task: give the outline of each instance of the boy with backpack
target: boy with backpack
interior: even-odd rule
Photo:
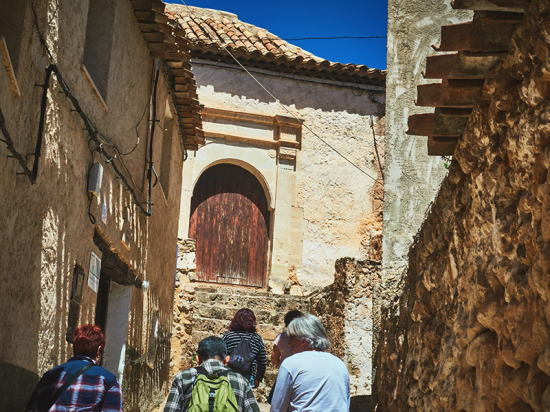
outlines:
[[[249,382],[238,373],[232,371],[225,366],[229,358],[225,342],[220,338],[212,336],[201,341],[198,346],[197,360],[200,366],[187,369],[177,374],[172,384],[164,412],[235,412],[239,411],[252,412],[259,412],[259,408]]]

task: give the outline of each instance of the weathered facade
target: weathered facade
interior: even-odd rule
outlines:
[[[454,158],[434,203],[409,253],[408,271],[403,281],[403,293],[395,310],[387,312],[380,337],[380,355],[375,386],[379,411],[411,410],[422,411],[542,411],[550,409],[550,326],[548,310],[549,242],[549,227],[548,217],[550,190],[548,185],[550,137],[548,133],[549,88],[548,59],[550,48],[549,21],[550,3],[544,0],[499,2],[454,2],[475,9],[477,14],[490,10],[491,22],[517,21],[519,13],[523,13],[508,45],[508,52],[485,79],[480,100],[474,107],[454,153]]]
[[[189,63],[166,21],[162,4],[123,0],[79,2],[55,1],[29,2],[1,0],[0,48],[2,63],[0,70],[0,190],[2,197],[0,224],[0,342],[0,411],[22,411],[39,377],[47,370],[71,357],[71,331],[81,323],[98,323],[105,328],[107,344],[103,365],[117,375],[122,383],[126,411],[147,410],[163,400],[168,385],[169,351],[180,198],[185,144],[191,148],[200,143],[200,122],[189,129],[181,120],[185,113],[198,112],[198,104],[179,100],[174,91],[193,87],[192,76],[185,72]],[[150,169],[154,164],[158,185]]]
[[[407,267],[407,256],[408,250],[429,206],[437,192],[443,178],[447,172],[444,161],[439,157],[429,157],[426,139],[418,136],[407,135],[407,122],[410,114],[425,113],[430,109],[414,104],[417,97],[417,85],[433,83],[432,79],[424,79],[423,74],[426,68],[426,56],[437,53],[430,46],[440,42],[441,25],[463,22],[471,16],[471,12],[452,9],[447,0],[435,0],[425,1],[389,0],[388,5],[387,73],[386,134],[384,198],[384,207],[382,247],[383,279],[375,294],[375,317],[382,307],[394,302],[394,297],[400,293],[400,281]],[[374,328],[377,329],[378,319]]]
[[[197,280],[257,287],[280,293],[306,295],[333,283],[334,261],[344,256],[379,259],[381,254],[381,242],[384,141],[384,72],[352,64],[344,65],[320,59],[264,30],[238,20],[237,15],[219,11],[172,5],[167,8],[175,26],[182,29],[190,43],[194,74],[197,81],[197,95],[202,105],[206,146],[193,153],[185,164],[179,237],[197,239]],[[245,236],[228,222],[243,223],[251,232]],[[247,205],[255,205],[256,215],[243,216]],[[247,68],[249,74],[232,59],[231,53]],[[223,179],[239,183],[230,188],[222,183]],[[336,153],[329,145],[358,166],[360,170]],[[269,91],[263,89],[254,78]]]

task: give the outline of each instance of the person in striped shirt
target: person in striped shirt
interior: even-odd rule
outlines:
[[[121,388],[117,379],[113,374],[98,365],[105,346],[105,338],[100,328],[93,325],[83,325],[75,330],[73,337],[73,349],[74,355],[67,362],[48,371],[44,374],[36,387],[24,412],[63,411],[78,411],[82,410],[91,411],[122,412],[123,408]],[[48,407],[52,402],[57,391],[73,374],[89,363],[94,366],[82,373],[70,386],[62,392],[51,408]]]
[[[238,344],[244,338],[249,339],[251,344],[254,355],[254,359],[250,373],[243,375],[246,379],[250,379],[250,382],[254,384],[253,387],[257,387],[264,377],[266,369],[266,356],[265,347],[262,339],[256,331],[257,320],[252,310],[245,308],[238,311],[233,318],[228,328],[229,330],[221,337],[226,342],[228,354],[232,352]]]

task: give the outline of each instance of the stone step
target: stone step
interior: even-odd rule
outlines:
[[[194,316],[222,320],[231,321],[240,308],[236,308],[217,306],[213,306],[208,304],[200,303],[195,306],[194,311]],[[277,312],[262,310],[253,310],[258,323],[263,324],[269,324],[278,327],[282,327],[284,324],[284,316],[286,312]]]
[[[195,305],[198,306],[199,304],[208,305],[219,308],[232,308],[238,310],[242,308],[249,308],[255,312],[260,310],[283,314],[291,310],[295,310],[308,311],[309,307],[309,303],[306,299],[299,297],[287,297],[284,295],[273,295],[271,294],[263,296],[228,294],[220,294],[203,292],[199,293],[195,292]]]
[[[193,334],[197,332],[205,332],[215,336],[222,336],[227,330],[230,321],[194,316]],[[278,334],[282,332],[282,328],[274,326],[270,324],[264,324],[260,323],[257,327],[257,333],[261,336],[264,341],[274,341]]]

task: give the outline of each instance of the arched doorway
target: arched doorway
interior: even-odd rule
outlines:
[[[266,196],[260,183],[251,173],[238,166],[230,164],[220,164],[210,168],[201,175],[194,189],[192,198],[189,237],[197,240],[196,259],[196,271],[199,281],[261,287],[265,287],[267,261],[269,222],[269,214]]]

